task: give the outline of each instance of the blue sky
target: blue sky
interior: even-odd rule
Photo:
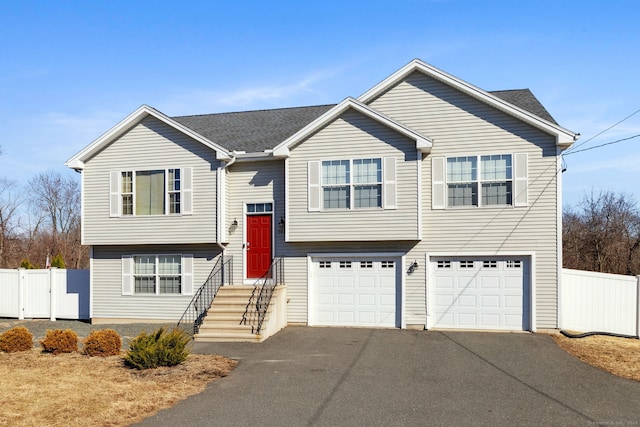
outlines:
[[[3,149],[0,177],[12,178],[22,186],[35,174],[51,170],[76,175],[63,166],[66,160],[142,104],[148,104],[171,116],[336,103],[348,96],[356,97],[416,57],[486,90],[530,88],[561,125],[583,135],[579,144],[640,109],[640,31],[637,20],[640,4],[636,1],[465,1],[461,0],[319,1],[191,1],[27,2],[1,2],[0,8],[0,144]],[[631,195],[640,203],[640,138],[566,156],[567,170],[563,175],[565,206],[576,204],[588,191],[611,190]],[[640,134],[639,113],[579,148],[585,148]]]

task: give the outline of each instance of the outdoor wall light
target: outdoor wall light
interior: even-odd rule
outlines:
[[[279,231],[282,233],[284,231],[285,225],[285,221],[284,217],[281,217],[279,223],[278,222],[279,227]]]
[[[234,219],[230,226],[229,227],[229,233],[234,233],[238,226],[238,221],[235,217]]]
[[[408,274],[412,274],[418,267],[418,265],[417,261],[414,260],[410,265],[407,272]]]

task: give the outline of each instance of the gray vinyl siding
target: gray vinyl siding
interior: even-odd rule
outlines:
[[[216,169],[220,163],[216,158],[215,151],[192,139],[154,118],[148,117],[133,127],[122,136],[86,162],[83,174],[83,221],[84,245],[125,244],[211,243],[216,241]],[[109,217],[109,180],[111,171],[144,170],[179,168],[192,167],[193,199],[193,213],[189,215],[169,215]]]
[[[419,235],[418,222],[417,152],[414,141],[357,112],[348,111],[340,117],[292,149],[289,161],[289,217],[288,222],[290,242],[410,240],[417,240]],[[308,162],[313,161],[367,158],[373,157],[394,157],[396,161],[396,209],[368,209],[308,211]]]
[[[132,319],[179,320],[192,298],[192,295],[122,295],[122,255],[161,254],[193,254],[194,267],[193,276],[193,288],[194,292],[204,283],[214,265],[216,256],[221,252],[217,245],[167,245],[153,246],[93,246],[92,280],[91,287],[93,306],[92,317],[100,319]]]
[[[228,198],[228,206],[229,214],[227,220],[227,226],[229,233],[229,242],[225,255],[233,257],[235,283],[243,283],[245,277],[244,252],[243,245],[245,241],[245,219],[244,206],[248,203],[255,203],[274,202],[272,223],[273,227],[273,257],[282,256],[282,250],[284,243],[284,230],[280,231],[278,223],[281,217],[285,218],[284,205],[284,160],[278,160],[238,163],[233,164],[229,169],[228,182],[229,187]],[[230,228],[234,220],[238,221],[237,229]]]
[[[434,140],[432,152],[422,163],[423,223],[423,238],[407,257],[424,261],[426,253],[437,253],[450,255],[531,252],[535,254],[536,306],[536,322],[538,328],[557,328],[557,274],[558,268],[557,237],[557,189],[556,185],[557,163],[555,138],[483,103],[419,73],[415,73],[372,102],[370,106]],[[442,210],[431,210],[431,157],[509,153],[528,153],[528,207],[453,208]],[[424,297],[417,293],[407,299],[408,324],[420,317],[419,313],[424,311]],[[409,280],[413,282],[425,273],[426,269]]]

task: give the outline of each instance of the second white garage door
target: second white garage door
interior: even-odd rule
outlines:
[[[431,305],[435,318],[431,327],[440,328],[482,329],[493,330],[529,330],[529,308],[530,302],[528,276],[528,258],[510,257],[499,258],[489,257],[482,258],[476,257],[459,258],[447,257],[432,258]]]
[[[313,257],[311,263],[310,304],[309,325],[336,326],[391,327],[399,326],[396,316],[397,310],[397,286],[398,258],[358,257]]]

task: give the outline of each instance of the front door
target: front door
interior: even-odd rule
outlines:
[[[272,214],[259,214],[257,215],[247,215],[246,221],[247,227],[246,257],[247,261],[247,278],[262,278],[268,271],[271,263],[272,255]]]

